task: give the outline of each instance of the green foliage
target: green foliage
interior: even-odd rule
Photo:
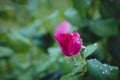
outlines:
[[[88,71],[89,75],[88,80],[96,80],[94,79],[101,80],[118,80],[118,75],[119,71],[118,67],[107,65],[109,64],[103,64],[97,60],[95,59],[91,59],[89,60],[88,61]]]
[[[92,0],[87,1],[89,0],[73,0],[74,7],[77,9],[80,15],[80,18],[81,16],[84,20],[87,16],[87,11],[90,6],[92,2]]]
[[[75,56],[73,57],[76,59],[75,63],[75,67],[70,71],[72,72],[64,76],[62,76],[60,80],[70,79],[71,80],[75,79],[76,80],[81,79],[85,73],[87,69],[87,63],[85,59],[87,58],[85,57],[87,57],[93,53],[97,48],[97,44],[95,42],[95,44],[87,46],[84,50],[83,52],[82,50],[82,53]],[[79,77],[79,78],[76,77],[80,76]]]
[[[86,62],[80,62],[82,63],[78,66],[74,68],[73,68],[72,72],[66,75],[61,77],[60,80],[67,80],[65,79],[71,80],[75,79],[76,80],[76,76],[77,78],[76,74],[77,75],[81,76],[79,75],[83,74],[84,71],[83,70],[86,66]]]
[[[59,80],[73,80],[74,79],[73,74],[69,74],[64,76]]]
[[[116,19],[109,19],[105,20],[101,20],[95,21],[90,22],[90,28],[92,32],[99,36],[104,37],[108,37],[118,35],[118,31],[117,24],[115,20]],[[114,26],[114,27],[113,28],[113,26]]]
[[[80,21],[81,21],[79,17],[79,15],[77,11],[78,10],[76,10],[72,7],[71,7],[67,9],[64,14],[66,19],[70,21],[73,25],[75,25],[79,26],[80,25]]]
[[[96,80],[97,79],[97,80],[107,80],[108,79],[108,80],[118,80],[118,73],[119,73],[119,70],[118,67],[115,66],[111,66],[107,64],[103,64],[96,59],[90,59],[90,60],[87,60],[87,62],[83,60],[83,61],[79,61],[79,64],[78,64],[79,65],[73,68],[72,72],[66,75],[62,76],[60,80],[65,80],[66,79],[72,80],[75,79],[75,80],[78,80],[78,79],[83,80],[83,77],[85,80]],[[94,44],[89,46],[89,49],[91,49],[92,50],[97,47],[96,47],[93,48],[93,46],[97,46]],[[86,72],[87,76],[83,76]],[[90,48],[90,46],[92,46],[92,48]],[[88,48],[86,48],[86,51]],[[79,78],[77,78],[79,76]],[[93,53],[93,51],[92,52]],[[84,54],[86,54],[84,53]],[[87,55],[88,56],[88,54]],[[92,48],[93,48],[93,49]],[[84,52],[84,51],[83,51]]]
[[[94,52],[97,48],[97,43],[95,43],[92,45],[87,46],[83,52],[82,51],[82,55],[85,57],[83,58],[86,58]]]
[[[10,47],[14,49],[14,50],[18,52],[22,52],[23,51],[24,52],[29,50],[31,44],[29,39],[26,38],[22,36],[16,32],[10,32],[12,31],[8,32],[5,34],[6,38],[7,41],[6,41]]]
[[[23,5],[27,4],[28,0],[20,1],[22,0],[11,0],[15,3],[17,3]]]
[[[13,49],[12,51],[10,48],[0,46],[0,58],[4,58],[9,57],[13,55],[14,55]]]
[[[72,73],[76,74],[81,73],[82,73],[84,68],[85,68],[87,63],[84,61],[80,62],[80,65],[79,65],[72,70]]]
[[[120,0],[0,0],[0,80],[60,80],[58,79],[65,80],[120,80],[119,68],[120,68],[120,39]],[[62,53],[58,45],[55,41],[53,37],[55,27],[65,20],[68,20],[72,25],[71,31],[75,29],[79,32],[81,37],[83,40],[83,44],[87,48],[83,48],[80,54],[74,56],[70,58],[66,58]],[[90,59],[92,58],[98,58],[96,59]],[[107,64],[100,63],[102,62]]]

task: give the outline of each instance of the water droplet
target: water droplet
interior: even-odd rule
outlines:
[[[109,71],[107,70],[105,70],[101,73],[104,75],[109,75]]]
[[[102,73],[103,74],[105,74],[104,70]]]
[[[104,67],[107,67],[107,64],[103,64]]]
[[[75,62],[75,66],[78,66],[77,62],[76,64]]]
[[[87,52],[87,50],[83,51],[86,52]]]
[[[94,43],[94,45],[97,45],[97,43]]]
[[[105,70],[106,74],[108,71],[109,70]]]

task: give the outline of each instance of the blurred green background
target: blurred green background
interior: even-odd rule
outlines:
[[[118,66],[120,69],[120,0],[0,0],[0,80],[59,80],[60,77],[64,74],[71,72],[71,70],[74,66],[72,61],[68,64],[66,60],[64,55],[60,52],[59,45],[55,41],[53,36],[55,27],[62,22],[62,21],[67,20],[72,24],[72,30],[75,29],[80,33],[81,37],[83,40],[83,44],[86,45],[94,43],[98,43],[98,48],[94,53],[94,54],[88,57],[88,59],[95,58],[99,60],[103,63],[106,63],[114,66]],[[120,76],[119,79],[120,80]]]

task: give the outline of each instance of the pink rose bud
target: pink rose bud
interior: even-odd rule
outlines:
[[[67,21],[63,21],[56,29],[54,34],[55,40],[59,43],[61,50],[63,53],[65,55],[69,57],[73,55],[79,54],[77,53],[81,50],[82,46],[82,39],[81,39],[79,34],[74,30],[72,34],[68,33],[71,26],[71,24]]]

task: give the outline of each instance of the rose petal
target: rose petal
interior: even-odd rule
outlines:
[[[60,34],[58,41],[59,44],[62,51],[65,55],[68,55],[68,47],[70,42],[72,38],[72,35],[68,33],[62,33],[64,34]]]
[[[82,39],[81,39],[79,34],[75,31],[73,31],[73,36],[69,44],[68,49],[69,56],[75,55],[76,54],[81,50],[82,46]]]
[[[54,36],[56,40],[57,40],[60,34],[64,33],[68,33],[70,29],[71,25],[68,21],[64,21],[59,25],[58,26],[55,30]]]

